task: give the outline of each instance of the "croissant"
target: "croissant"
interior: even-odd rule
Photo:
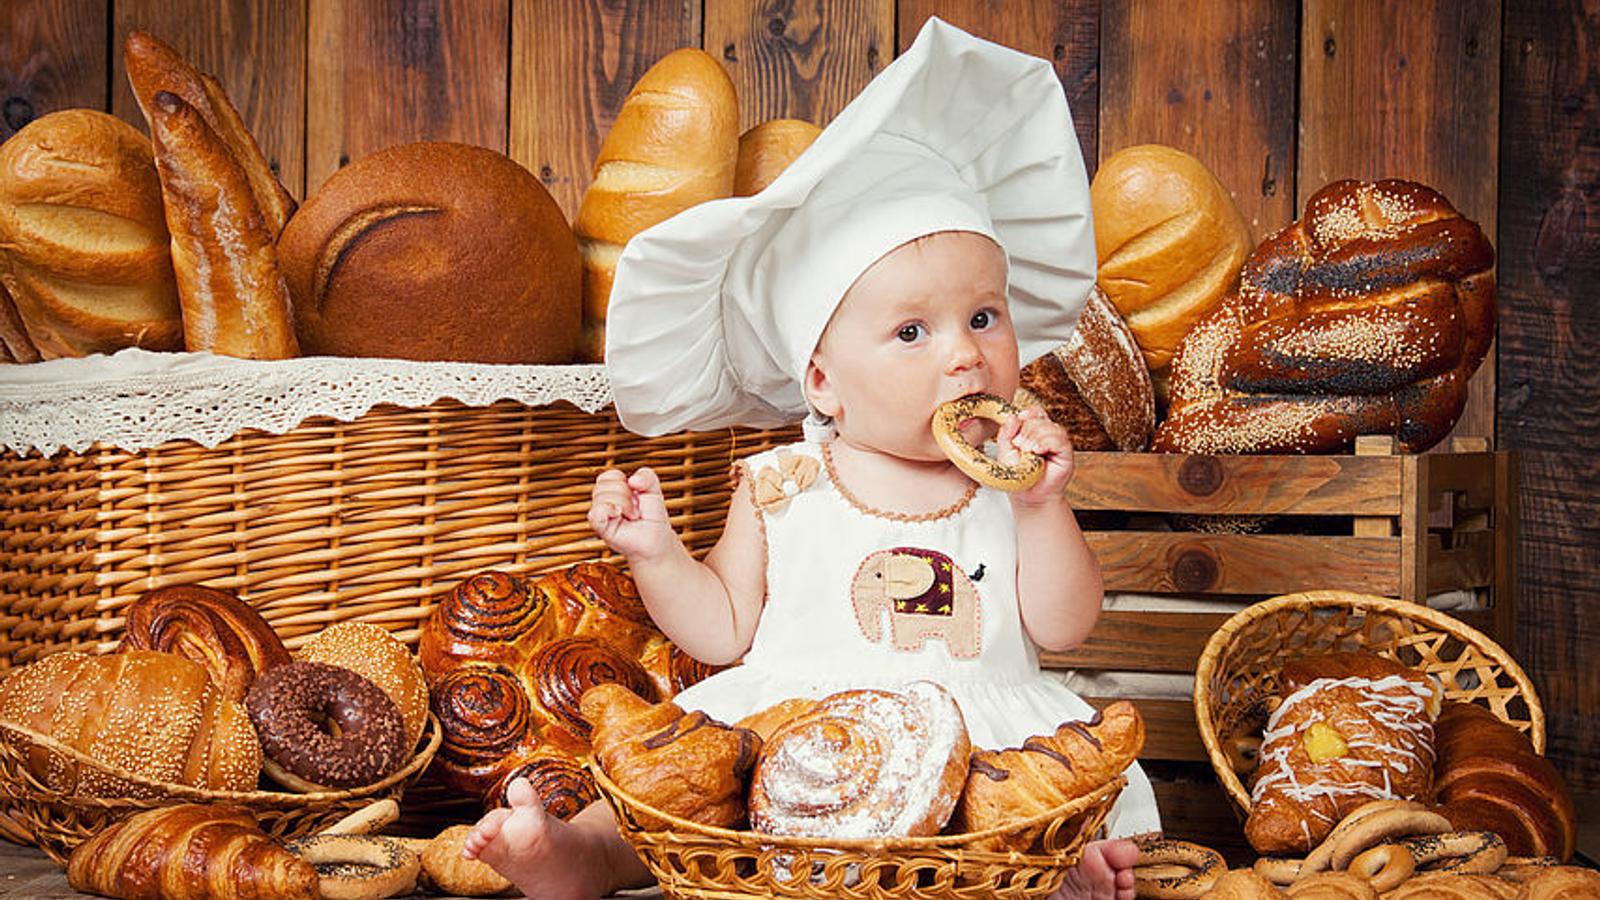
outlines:
[[[1145,727],[1137,708],[1127,700],[1113,703],[1087,721],[1070,721],[1059,725],[1053,734],[1030,737],[1020,748],[972,753],[967,780],[953,819],[957,831],[971,833],[1030,818],[1098,789],[1133,763],[1144,744]],[[1038,833],[1006,835],[980,842],[980,849],[1028,849]]]
[[[652,704],[618,684],[602,684],[584,692],[581,709],[594,727],[594,753],[608,777],[629,794],[662,812],[709,826],[734,827],[746,818],[746,783],[762,743],[754,732],[717,722],[701,712],[688,713],[671,702]]]
[[[205,898],[305,898],[315,900],[320,896],[316,870],[262,832],[248,811],[233,807],[193,804],[151,809],[113,824],[74,849],[67,866],[68,883],[74,890],[129,900],[201,900]]]
[[[1367,654],[1330,654],[1293,661],[1285,666],[1280,677],[1281,702],[1268,721],[1253,782],[1251,809],[1245,825],[1246,838],[1260,854],[1304,854],[1319,845],[1343,816],[1372,799],[1422,799],[1430,793],[1434,760],[1434,723],[1442,700],[1442,689],[1432,677],[1390,660]]]
[[[1536,753],[1528,737],[1478,704],[1447,702],[1436,724],[1435,790],[1441,813],[1459,830],[1489,830],[1500,834],[1515,856],[1554,856],[1566,862],[1575,850],[1577,819],[1573,797],[1564,779],[1550,762]]]

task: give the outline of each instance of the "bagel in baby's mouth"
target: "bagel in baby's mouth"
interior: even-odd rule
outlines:
[[[1036,484],[1044,472],[1044,459],[1037,454],[1019,450],[1017,460],[1009,465],[989,456],[962,435],[960,429],[963,422],[976,418],[1002,423],[1008,415],[1017,415],[1018,408],[1002,398],[991,394],[975,393],[941,404],[933,416],[931,426],[936,444],[958,469],[981,484],[1009,492],[1024,491]]]

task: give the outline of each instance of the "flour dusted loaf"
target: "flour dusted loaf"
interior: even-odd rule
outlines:
[[[1469,381],[1493,339],[1495,318],[1494,251],[1478,226],[1460,215],[1438,191],[1414,182],[1392,180],[1375,182],[1339,181],[1312,195],[1301,219],[1261,243],[1241,270],[1237,292],[1193,327],[1173,362],[1169,410],[1152,443],[1157,451],[1205,453],[1344,452],[1363,434],[1393,434],[1405,452],[1423,451],[1447,435],[1464,409]]]
[[[1150,372],[1131,331],[1098,284],[1090,292],[1075,329],[1067,342],[1022,369],[1021,386],[1043,406],[1052,419],[1066,428],[1075,449],[1137,451],[1145,448],[1155,427],[1156,407]]]
[[[670,52],[644,73],[627,95],[594,163],[593,178],[582,199],[573,227],[579,241],[583,263],[583,360],[598,363],[603,357],[605,320],[616,264],[627,242],[638,233],[696,204],[732,195],[739,150],[739,109],[734,85],[717,60],[700,49],[686,48]]]
[[[749,800],[751,828],[764,833],[810,837],[853,838],[932,835],[938,833],[953,812],[965,778],[971,746],[959,707],[947,691],[932,682],[914,682],[901,691],[855,690],[833,694],[780,727],[763,746],[752,781]]]
[[[1418,800],[1430,796],[1435,758],[1433,725],[1443,700],[1442,688],[1432,676],[1372,653],[1338,653],[1305,656],[1285,664],[1278,678],[1281,701],[1268,720],[1252,782],[1251,805],[1244,834],[1259,854],[1301,855],[1318,846],[1338,822],[1356,808],[1374,799]]]
[[[149,141],[133,127],[112,116],[94,110],[74,109],[51,113],[30,122],[0,146],[0,344],[4,344],[0,357],[19,362],[112,352],[132,345],[154,350],[182,349],[183,333],[160,184]]]

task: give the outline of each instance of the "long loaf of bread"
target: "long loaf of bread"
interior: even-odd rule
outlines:
[[[601,361],[604,343],[604,323],[615,267],[626,243],[637,233],[695,204],[732,195],[738,154],[739,120],[737,98],[732,82],[716,60],[701,50],[686,47],[666,55],[643,75],[626,98],[596,160],[592,181],[584,196],[574,225],[584,264],[584,332],[579,344],[589,361]]]
[[[320,898],[316,870],[263,833],[246,810],[234,807],[193,804],[151,809],[115,823],[76,848],[68,861],[67,882],[75,890],[128,900],[203,900],[207,898]]]

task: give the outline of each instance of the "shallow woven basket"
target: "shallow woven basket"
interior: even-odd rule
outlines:
[[[1078,862],[1084,847],[1099,830],[1127,780],[1121,774],[1093,792],[1033,818],[976,833],[915,838],[832,840],[788,837],[705,826],[659,811],[625,793],[595,764],[590,764],[596,783],[615,812],[622,833],[649,868],[667,897],[731,899],[779,896],[863,900],[916,897],[963,898],[1043,898],[1057,890],[1067,870]],[[1038,831],[1029,853],[980,851],[972,846],[988,838]]]
[[[188,803],[224,803],[246,808],[266,833],[285,840],[314,833],[377,800],[388,798],[399,802],[405,789],[425,771],[440,746],[443,734],[437,719],[431,715],[418,752],[405,766],[379,782],[356,789],[299,794],[282,791],[229,792],[209,790],[155,781],[107,766],[50,738],[0,722],[0,832],[11,839],[36,845],[63,866],[75,847],[114,822],[149,809]],[[33,775],[28,761],[42,754],[50,770],[76,769],[80,784],[94,784],[97,793],[114,792],[116,797],[69,795],[40,783]]]
[[[1532,683],[1510,655],[1486,635],[1448,615],[1414,603],[1369,595],[1332,590],[1290,594],[1254,604],[1231,617],[1213,634],[1199,660],[1195,678],[1194,703],[1198,727],[1213,768],[1239,814],[1247,814],[1251,798],[1224,749],[1238,737],[1259,737],[1267,701],[1277,694],[1277,674],[1285,661],[1311,653],[1335,651],[1367,651],[1402,662],[1439,678],[1448,699],[1479,703],[1528,734],[1537,752],[1544,752],[1544,714]]]

